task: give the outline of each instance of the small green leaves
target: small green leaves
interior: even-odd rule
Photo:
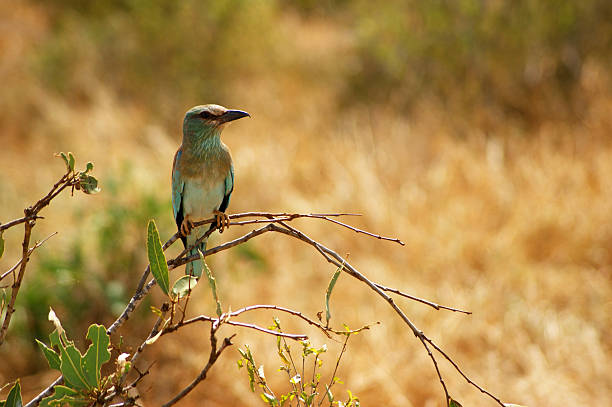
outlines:
[[[1,259],[4,252],[5,244],[5,242],[3,236],[3,232],[5,231],[0,231],[0,257]]]
[[[54,394],[42,400],[40,406],[43,407],[59,407],[67,405],[74,407],[86,406],[96,400],[94,400],[82,393],[67,386],[61,385],[54,386]]]
[[[127,362],[127,358],[131,355],[127,353],[123,353],[117,357],[117,369],[120,375],[122,376],[127,373],[128,373],[131,367],[131,362]]]
[[[94,194],[100,192],[100,188],[98,186],[98,180],[94,177],[85,173],[81,173],[79,177],[79,186],[82,191],[87,194]]]
[[[110,339],[103,326],[94,324],[88,328],[87,338],[92,342],[84,355],[77,349],[73,342],[68,339],[55,313],[51,310],[49,314],[49,319],[57,328],[49,335],[51,347],[37,340],[39,346],[48,362],[50,367],[60,371],[64,377],[65,386],[55,386],[53,395],[43,399],[41,403],[41,407],[58,407],[66,405],[75,406],[83,406],[95,402],[94,394],[100,394],[104,387],[113,383],[107,378],[103,378],[101,374],[102,366],[111,359],[109,349]]]
[[[272,395],[265,392],[261,394],[261,396],[262,400],[270,405],[277,405],[278,403],[276,397]]]
[[[332,277],[326,291],[326,301],[325,305],[326,309],[326,326],[329,326],[329,322],[331,318],[331,316],[329,304],[330,297],[333,289],[342,270],[343,270],[344,264],[344,262],[335,272]]]
[[[21,393],[20,382],[18,379],[15,384],[11,389],[5,401],[0,401],[0,406],[5,407],[22,407],[22,402]]]
[[[67,153],[61,152],[55,155],[62,158],[66,166],[67,174],[71,174],[71,177],[75,177],[74,181],[72,184],[75,189],[80,190],[87,194],[94,194],[99,192],[98,181],[94,176],[87,174],[93,170],[94,166],[92,162],[87,162],[85,171],[75,172],[75,164],[76,160],[74,155],[70,152]]]
[[[67,154],[63,152],[61,152],[56,154],[56,156],[61,157],[65,163],[67,172],[74,172],[75,164],[75,158],[73,154],[74,153],[68,152]]]
[[[298,400],[299,405],[306,407],[311,407],[323,405],[331,405],[341,407],[359,407],[360,403],[358,398],[349,391],[346,401],[336,400],[331,390],[335,384],[344,384],[335,374],[346,345],[346,339],[343,349],[337,358],[334,371],[328,378],[327,384],[322,382],[322,377],[326,376],[319,371],[323,364],[322,358],[329,350],[325,344],[317,348],[307,340],[300,341],[302,362],[299,363],[283,336],[277,336],[276,345],[281,364],[277,371],[286,373],[289,391],[283,394],[272,389],[265,377],[262,364],[258,369],[253,355],[248,345],[245,345],[243,349],[238,349],[241,357],[238,361],[238,368],[246,367],[251,391],[255,392],[257,386],[262,400],[270,406],[282,407],[287,404],[292,405],[294,400]],[[281,333],[283,332],[278,318],[273,318],[273,325],[268,329]],[[312,368],[306,368],[308,364]]]
[[[213,297],[216,303],[216,312],[218,317],[222,316],[222,311],[221,304],[218,297],[217,292],[216,285],[216,281],[212,273],[212,272],[204,260],[203,262],[203,267],[206,273],[208,279],[209,285],[211,288],[213,295]]]
[[[198,281],[196,277],[188,275],[184,275],[177,280],[174,284],[172,288],[172,294],[174,298],[182,298],[191,292],[196,285]]]
[[[148,224],[147,245],[147,252],[151,271],[157,283],[165,294],[169,295],[169,272],[165,256],[163,252],[159,234],[154,220],[150,220]]]
[[[462,407],[462,405],[458,402],[450,397],[448,399],[448,407]]]
[[[60,157],[62,158],[65,163],[67,171],[68,173],[70,170],[69,160],[67,156],[64,152],[60,152],[60,153],[55,154],[55,156]]]
[[[68,152],[68,168],[70,171],[74,171],[75,163],[75,159],[74,155],[70,152]]]

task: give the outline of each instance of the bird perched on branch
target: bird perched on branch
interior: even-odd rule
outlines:
[[[230,110],[215,104],[195,106],[186,113],[183,123],[183,137],[182,144],[175,155],[172,172],[172,200],[173,212],[182,242],[186,248],[193,246],[198,239],[207,232],[206,228],[197,228],[192,234],[193,222],[215,216],[216,221],[210,228],[218,227],[220,231],[229,223],[229,219],[224,212],[227,208],[234,185],[234,170],[230,150],[219,138],[226,123],[251,115],[242,110]],[[185,273],[200,278],[203,268],[202,259],[186,264]],[[201,244],[191,250],[188,255],[193,255],[206,250],[206,239]]]

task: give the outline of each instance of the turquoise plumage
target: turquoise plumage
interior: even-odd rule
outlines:
[[[174,217],[185,248],[192,247],[199,238],[206,232],[206,228],[198,228],[193,231],[193,222],[215,216],[218,220],[210,228],[221,227],[227,222],[227,217],[224,213],[228,206],[234,186],[234,170],[230,149],[221,141],[220,136],[225,123],[251,115],[241,110],[230,110],[218,105],[211,104],[194,107],[186,113],[183,124],[183,137],[182,144],[175,155],[172,172],[172,202]],[[185,274],[201,277],[203,268],[202,259],[186,264]],[[188,255],[193,255],[206,250],[206,239],[198,246],[191,249]]]

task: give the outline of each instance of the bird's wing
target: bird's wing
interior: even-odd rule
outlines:
[[[230,166],[230,172],[225,179],[225,194],[222,202],[219,207],[219,211],[224,212],[227,208],[229,204],[231,195],[233,191],[234,185],[234,168],[232,163]]]
[[[181,157],[182,151],[181,147],[175,154],[172,171],[172,204],[174,217],[177,225],[180,228],[182,222],[184,217],[182,200],[183,196],[184,185],[184,181],[178,169],[178,163]]]

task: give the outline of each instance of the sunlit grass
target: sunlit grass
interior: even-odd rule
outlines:
[[[609,142],[612,108],[607,73],[595,63],[585,65],[580,86],[590,102],[577,123],[548,121],[531,128],[485,113],[481,127],[451,115],[438,102],[421,101],[410,119],[396,112],[390,102],[340,110],[336,105],[343,83],[302,80],[303,71],[253,71],[224,85],[224,100],[197,100],[201,103],[216,102],[249,111],[254,118],[231,125],[224,133],[224,140],[232,149],[236,170],[236,185],[229,211],[350,211],[365,215],[352,221],[375,232],[401,238],[407,247],[381,242],[305,219],[300,223],[306,231],[342,254],[349,253],[353,264],[372,279],[437,302],[474,311],[470,317],[435,310],[400,300],[417,325],[443,346],[477,382],[507,401],[528,405],[612,405],[610,378],[612,310],[612,147]],[[125,299],[145,266],[145,234],[148,218],[155,218],[163,238],[174,232],[170,204],[170,166],[179,138],[183,98],[170,95],[172,106],[160,117],[149,113],[156,110],[120,96],[108,84],[94,81],[85,88],[87,104],[64,99],[16,68],[22,63],[17,58],[6,63],[16,79],[10,91],[19,107],[2,114],[0,189],[1,222],[20,216],[23,208],[44,193],[64,168],[53,152],[73,150],[79,160],[94,160],[103,192],[96,197],[61,197],[36,227],[35,240],[59,231],[34,257],[27,286],[37,287],[33,279],[43,279],[47,292],[59,289],[68,297],[75,267],[84,286],[102,306],[87,314],[100,320],[73,323],[109,323],[115,314],[118,291]],[[346,276],[341,276],[332,298],[333,322],[355,326],[380,320],[383,324],[353,338],[339,374],[365,405],[440,405],[443,394],[431,365],[421,346],[379,299]],[[216,274],[222,303],[233,308],[260,302],[298,308],[312,317],[324,308],[325,288],[334,269],[310,249],[280,236],[265,236],[242,248],[214,256],[209,262]],[[202,328],[186,329],[179,338],[168,337],[142,359],[156,362],[157,377],[142,395],[147,403],[160,404],[198,373],[208,351]],[[45,321],[33,323],[24,312],[16,316],[15,329],[0,352],[0,384],[45,367],[27,334],[44,328]],[[235,365],[238,354],[226,353],[209,378],[183,405],[194,405],[204,398],[219,405],[258,404]],[[346,49],[346,33],[319,22],[311,27],[292,15],[280,20],[285,34],[295,31],[296,49],[328,58]],[[275,361],[273,339],[240,330],[235,343],[249,343],[263,363]],[[485,405],[482,397],[444,365],[443,369],[454,396],[465,405]],[[214,303],[205,284],[195,289],[192,312],[214,312]],[[17,260],[20,235],[15,231],[6,234],[7,251],[0,264],[3,271]],[[23,8],[33,27],[45,19],[36,8]],[[246,229],[233,228],[210,241],[228,240]],[[52,298],[36,306],[40,315],[63,298]],[[333,69],[333,60],[323,58],[318,73]],[[35,30],[23,46],[30,53],[37,37]],[[268,326],[272,314],[262,313],[255,321]],[[306,54],[282,63],[308,63]],[[50,381],[45,377],[29,387],[30,392]],[[287,322],[286,327],[302,333],[305,327]],[[309,42],[311,30],[326,34]],[[26,85],[23,95],[15,89]]]

